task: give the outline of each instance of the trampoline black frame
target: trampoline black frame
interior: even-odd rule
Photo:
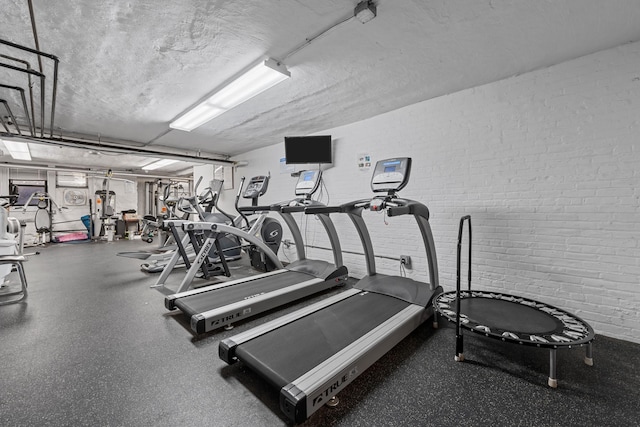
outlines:
[[[507,342],[550,349],[550,364],[548,386],[557,388],[556,366],[556,350],[560,348],[587,347],[584,361],[588,366],[593,366],[592,349],[592,343],[595,338],[594,330],[589,324],[580,318],[562,309],[531,299],[503,293],[471,290],[471,275],[472,231],[470,215],[465,215],[460,220],[457,249],[457,262],[456,291],[442,293],[435,298],[434,307],[437,313],[456,324],[456,350],[454,360],[459,361],[464,361],[463,344],[463,328],[486,337],[497,339]],[[485,325],[480,324],[461,312],[461,304],[457,302],[467,298],[482,298],[517,303],[541,311],[554,318],[557,324],[562,324],[562,332],[546,334],[529,334],[497,328],[492,329]],[[467,276],[468,282],[468,291],[461,291],[461,269],[462,237],[464,225],[467,220],[469,233],[468,268]],[[455,312],[452,307],[452,302],[456,303]]]

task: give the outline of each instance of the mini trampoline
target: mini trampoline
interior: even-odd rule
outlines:
[[[556,368],[556,350],[563,348],[569,349],[586,346],[585,364],[593,365],[592,352],[592,345],[595,335],[591,326],[578,317],[556,307],[531,299],[502,293],[471,290],[471,216],[463,216],[460,221],[457,254],[457,291],[444,292],[436,297],[434,305],[437,312],[448,320],[456,324],[456,346],[455,361],[463,361],[463,329],[491,338],[517,344],[550,349],[550,365],[548,385],[553,388],[557,387]],[[469,239],[469,256],[468,291],[461,291],[460,280],[460,265],[462,234],[465,221],[468,221]]]

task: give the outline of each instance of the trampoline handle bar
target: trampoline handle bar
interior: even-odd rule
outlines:
[[[457,297],[459,298],[461,275],[461,261],[462,241],[462,237],[464,226],[464,222],[468,220],[468,234],[469,238],[468,261],[468,291],[471,291],[471,264],[472,242],[472,236],[471,215],[466,215],[461,217],[460,221],[458,237],[457,250],[457,290],[458,294]]]
[[[456,315],[456,336],[457,340],[456,345],[457,349],[455,354],[459,355],[462,351],[461,319],[461,264],[462,242],[462,237],[464,226],[464,222],[468,220],[468,234],[469,238],[468,261],[468,291],[471,292],[471,260],[472,238],[471,215],[464,215],[460,220],[457,247],[456,293],[457,302]]]

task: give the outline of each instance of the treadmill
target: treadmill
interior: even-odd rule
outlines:
[[[189,318],[192,330],[198,334],[205,333],[223,327],[230,329],[235,322],[339,285],[344,285],[348,276],[347,268],[343,265],[340,245],[337,233],[328,213],[320,212],[316,214],[327,232],[333,253],[334,263],[306,258],[305,249],[300,230],[292,214],[296,212],[304,212],[305,208],[325,206],[310,198],[320,186],[322,171],[311,170],[301,172],[297,181],[295,193],[299,198],[266,207],[262,206],[244,207],[244,211],[251,210],[257,212],[268,210],[278,212],[290,229],[296,248],[298,259],[285,267],[266,273],[165,296],[165,307],[170,310],[179,309]]]
[[[230,364],[240,361],[263,377],[280,391],[280,408],[293,422],[302,422],[330,400],[333,405],[338,399],[334,396],[352,382],[355,378],[434,314],[432,303],[434,296],[440,293],[435,247],[429,223],[429,212],[426,206],[418,202],[397,197],[396,193],[408,183],[411,164],[411,158],[395,158],[377,162],[371,184],[373,192],[387,194],[334,207],[309,207],[305,213],[340,212],[347,214],[354,224],[363,244],[368,274],[352,288],[277,319],[221,341],[219,348],[219,358]],[[429,283],[420,282],[409,278],[379,274],[375,270],[374,255],[369,233],[362,217],[363,209],[374,211],[385,211],[388,216],[412,215],[416,221],[424,243],[429,270]]]

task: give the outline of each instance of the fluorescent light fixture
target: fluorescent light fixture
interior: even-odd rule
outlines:
[[[31,157],[28,143],[17,141],[1,140],[4,144],[4,145],[9,152],[12,157],[17,160],[24,160],[31,161],[32,159]]]
[[[170,128],[186,131],[190,131],[270,88],[290,77],[290,73],[284,65],[273,59],[268,59],[253,67],[243,74],[177,119],[170,123]]]
[[[178,160],[170,159],[164,159],[156,161],[155,161],[142,167],[143,170],[153,170],[161,168],[175,163],[179,161]]]

